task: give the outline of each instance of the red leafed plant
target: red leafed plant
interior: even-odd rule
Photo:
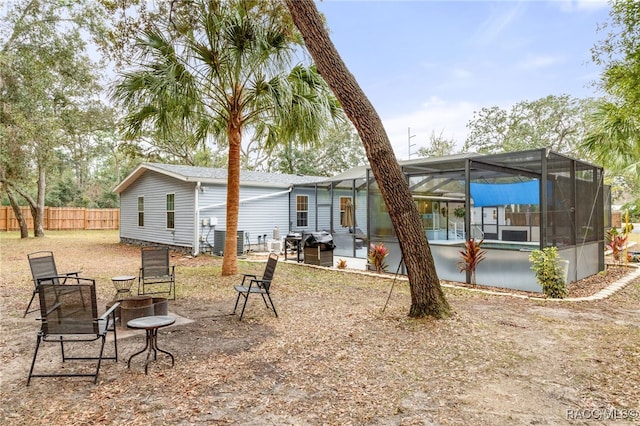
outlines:
[[[389,249],[385,247],[382,242],[377,245],[371,243],[368,258],[371,265],[373,265],[376,270],[376,272],[381,273],[386,270],[387,266],[384,260],[389,253]]]
[[[481,250],[481,246],[484,240],[477,241],[472,238],[470,240],[465,242],[464,247],[460,252],[462,260],[457,264],[461,272],[469,271],[471,274],[471,283],[475,285],[476,283],[475,274],[477,266],[481,261],[485,259],[486,254],[486,250]]]
[[[609,246],[612,250],[612,254],[615,261],[620,261],[620,254],[624,249],[627,241],[628,235],[625,233],[620,234],[616,228],[612,228],[607,231],[606,238]]]

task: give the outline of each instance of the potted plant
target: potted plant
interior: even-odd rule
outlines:
[[[486,250],[481,250],[481,246],[484,240],[477,241],[472,238],[464,243],[464,249],[460,251],[460,253],[462,260],[457,264],[461,272],[470,272],[471,278],[471,284],[476,285],[476,269],[478,264],[485,259],[486,254]]]
[[[376,272],[381,273],[386,271],[387,266],[385,262],[385,259],[389,252],[388,248],[384,247],[382,242],[377,245],[371,243],[369,252],[368,257],[369,263],[375,268]]]
[[[454,209],[453,213],[455,217],[460,218],[464,218],[466,214],[466,210],[464,206],[462,206]]]

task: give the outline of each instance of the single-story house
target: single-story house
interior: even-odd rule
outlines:
[[[457,267],[463,242],[471,238],[484,240],[487,257],[477,268],[476,283],[532,291],[542,291],[530,266],[529,255],[532,250],[552,246],[558,247],[560,256],[568,262],[567,279],[572,282],[604,270],[604,228],[610,225],[610,191],[603,182],[604,170],[597,166],[544,149],[487,155],[468,153],[436,158],[424,158],[399,162],[423,221],[424,231],[429,241],[439,277],[446,280],[466,281]],[[366,265],[368,243],[383,243],[390,251],[387,261],[388,270],[404,273],[400,248],[384,202],[370,168],[357,167],[331,178],[241,171],[238,253],[261,244],[264,250],[275,240],[281,245],[285,235],[324,231],[331,234],[336,246],[333,254],[334,262],[341,258]],[[163,244],[183,248],[195,254],[206,252],[221,254],[224,245],[226,208],[226,169],[218,169],[144,163],[115,188],[121,199],[121,241]]]
[[[142,163],[113,190],[120,195],[120,241],[132,243],[167,245],[193,254],[206,253],[220,254],[224,249],[226,214],[226,195],[227,169],[148,163]],[[283,236],[295,226],[289,220],[292,210],[297,218],[296,227],[315,220],[311,216],[315,211],[308,202],[314,191],[305,187],[294,189],[294,185],[327,180],[323,177],[247,171],[241,171],[240,206],[238,226],[238,253],[255,246],[265,247],[274,240],[281,241]]]

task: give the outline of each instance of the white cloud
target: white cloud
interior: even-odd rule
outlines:
[[[516,69],[527,70],[545,68],[564,62],[564,58],[559,56],[547,55],[535,55],[529,54],[522,60],[516,64]]]
[[[608,0],[555,0],[551,3],[558,5],[561,10],[566,12],[583,11],[587,11],[603,9],[608,7]]]
[[[457,68],[453,69],[452,74],[455,78],[460,79],[467,79],[471,77],[473,75],[471,71],[461,68]]]
[[[436,97],[432,97],[423,103],[420,109],[404,115],[382,118],[385,129],[399,160],[408,159],[409,143],[416,145],[411,147],[412,154],[422,147],[426,147],[431,133],[456,140],[457,150],[461,148],[465,141],[467,134],[466,124],[472,117],[474,111],[480,110],[482,106],[464,101],[449,102]],[[409,128],[413,137],[409,140]]]

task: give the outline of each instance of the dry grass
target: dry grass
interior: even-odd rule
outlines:
[[[178,299],[170,304],[170,310],[195,322],[160,330],[159,344],[177,355],[174,369],[160,357],[145,376],[139,365],[126,368],[126,359],[143,345],[142,334],[119,338],[120,363],[104,362],[98,386],[85,379],[34,379],[30,387],[25,386],[38,326],[33,313],[24,320],[21,314],[33,290],[25,254],[38,250],[54,249],[60,271],[82,269],[83,275],[96,278],[99,296],[105,304],[114,294],[110,276],[137,273],[140,249],[118,244],[116,232],[48,233],[44,239],[19,240],[14,234],[2,234],[2,337],[0,352],[2,380],[0,422],[11,425],[38,424],[290,424],[303,425],[564,424],[568,410],[610,408],[640,410],[640,392],[636,374],[640,363],[640,284],[638,280],[607,300],[585,303],[547,302],[447,288],[445,293],[455,313],[449,320],[408,319],[409,292],[406,282],[396,282],[387,311],[381,312],[392,284],[390,279],[280,262],[273,289],[279,319],[266,310],[259,299],[251,301],[242,323],[230,315],[235,297],[232,287],[239,277],[220,277],[220,258],[173,256],[172,261],[177,264]],[[58,366],[57,348],[47,347],[38,366]],[[240,271],[261,273],[264,263],[240,261]]]

